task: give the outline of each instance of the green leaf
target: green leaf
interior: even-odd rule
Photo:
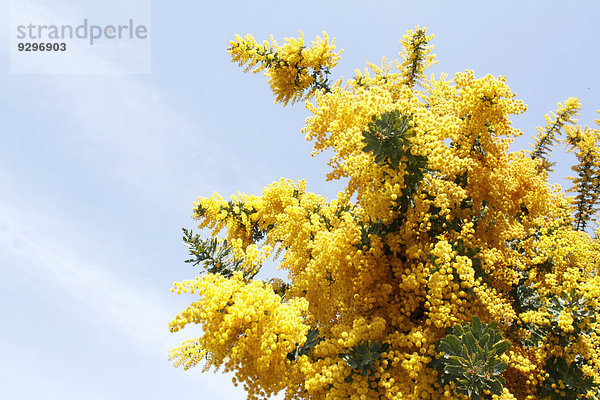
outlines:
[[[445,353],[449,355],[455,354],[459,354],[462,344],[459,338],[453,335],[447,335],[439,344],[439,349]]]
[[[396,110],[392,110],[373,117],[366,130],[362,132],[365,145],[362,149],[363,152],[372,152],[375,157],[376,164],[386,164],[394,168],[397,168],[402,157],[406,157],[409,174],[405,179],[406,186],[415,191],[423,175],[422,171],[426,163],[426,158],[421,156],[415,156],[411,151],[412,145],[409,139],[415,134],[414,129],[410,124],[411,117],[403,114]]]
[[[311,350],[318,344],[323,340],[323,339],[318,336],[319,332],[318,328],[311,327],[307,333],[306,340],[302,346],[297,345],[295,350],[287,354],[287,358],[291,361],[295,361],[299,357],[304,355],[308,355]]]
[[[548,360],[545,366],[548,375],[539,393],[543,396],[549,396],[553,400],[565,399],[574,400],[581,398],[586,399],[594,399],[595,393],[600,393],[600,386],[594,382],[594,377],[585,375],[580,367],[588,361],[580,355],[576,355],[574,362],[569,363],[562,357],[553,357]],[[564,385],[564,397],[554,391],[553,385],[558,386],[561,381]]]
[[[489,383],[488,388],[492,394],[499,396],[502,394],[503,390],[503,386],[502,384],[498,379],[494,379]]]
[[[474,331],[477,336],[481,336],[481,335],[483,332],[483,327],[481,321],[478,316],[474,316],[472,322],[473,331]]]
[[[478,343],[479,347],[483,348],[487,348],[489,350],[490,333],[486,333],[479,339]]]
[[[468,332],[465,336],[465,341],[468,355],[469,354],[475,354],[478,350],[477,342],[475,338],[471,332]]]
[[[457,250],[458,254],[462,256],[466,255],[465,248],[464,240],[463,239],[459,239],[457,243]]]
[[[506,341],[503,341],[498,343],[493,346],[493,349],[498,356],[502,355],[506,350],[511,347],[511,346],[510,342]]]
[[[494,365],[491,369],[491,373],[494,375],[498,375],[505,371],[507,369],[508,365],[504,362],[498,362],[498,363]]]
[[[387,351],[389,347],[387,343],[363,341],[364,342],[359,343],[353,347],[347,352],[339,355],[339,357],[347,363],[347,365],[356,370],[361,372],[363,376],[371,372],[375,364],[380,358],[382,353]]]
[[[459,394],[464,394],[473,399],[480,398],[485,388],[495,394],[501,394],[504,381],[500,374],[506,370],[507,364],[502,361],[500,357],[510,346],[510,342],[504,340],[496,322],[485,324],[475,315],[470,324],[464,323],[453,326],[449,333],[436,343],[437,355],[430,365],[439,371],[438,378],[442,386],[449,383],[454,382],[455,392]]]

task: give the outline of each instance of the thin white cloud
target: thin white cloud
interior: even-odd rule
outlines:
[[[182,341],[182,336],[169,334],[167,325],[173,314],[167,287],[158,295],[126,273],[120,271],[128,266],[118,255],[104,257],[105,261],[96,261],[79,249],[93,247],[90,243],[111,243],[110,232],[119,226],[81,232],[78,228],[90,221],[69,220],[71,214],[61,201],[76,198],[79,191],[109,190],[118,191],[123,188],[114,181],[126,181],[128,187],[119,192],[129,203],[168,192],[173,187],[182,146],[200,140],[186,137],[188,133],[202,130],[193,126],[164,100],[161,92],[147,81],[146,77],[123,74],[74,75],[35,75],[21,81],[34,93],[38,93],[50,106],[51,110],[38,107],[37,118],[43,118],[44,113],[51,112],[61,116],[64,126],[49,126],[48,134],[68,148],[61,148],[61,153],[77,159],[78,163],[67,164],[92,170],[89,174],[73,175],[73,187],[63,186],[74,193],[52,191],[40,194],[37,199],[29,198],[27,193],[35,193],[38,182],[21,178],[32,174],[22,174],[19,168],[0,172],[0,271],[9,282],[24,274],[36,278],[36,285],[43,285],[51,295],[73,304],[61,309],[78,323],[116,333],[137,347],[143,355],[147,355],[170,368],[166,356],[169,347]],[[225,398],[238,398],[239,389],[231,389],[228,376],[202,375],[200,392],[224,391]],[[68,15],[46,2],[24,0],[41,17]],[[78,182],[76,176],[98,176],[101,182]],[[67,388],[68,382],[61,382],[52,390],[58,393],[63,391],[73,398]],[[34,204],[48,202],[47,212],[38,211]],[[79,374],[87,377],[89,366],[82,365]],[[44,348],[49,357],[65,357]],[[70,175],[69,169],[61,165],[56,170]],[[30,347],[18,340],[9,346]],[[199,332],[187,329],[183,334],[187,337]],[[16,132],[15,137],[22,137],[29,132]],[[100,58],[96,61],[110,64],[110,60]],[[63,368],[68,371],[71,365],[68,361]],[[73,10],[74,15],[81,15],[80,11]],[[85,6],[72,1],[75,6]],[[204,149],[208,146],[204,137]],[[35,286],[25,290],[37,290]]]
[[[24,82],[42,92],[54,108],[53,112],[61,113],[70,129],[51,130],[50,134],[61,138],[61,143],[71,143],[71,154],[81,154],[89,165],[102,171],[107,182],[92,183],[84,182],[79,185],[100,187],[112,179],[124,180],[137,188],[143,188],[146,181],[173,176],[173,155],[184,140],[180,137],[190,130],[182,117],[162,100],[160,92],[141,76],[124,74],[88,75],[69,74],[65,75],[39,75]],[[77,224],[56,215],[41,214],[27,207],[27,199],[19,198],[18,194],[32,192],[35,182],[19,181],[19,172],[0,174],[0,191],[5,194],[0,200],[0,250],[23,265],[27,265],[32,274],[43,273],[50,285],[57,287],[92,311],[94,318],[126,334],[132,340],[165,356],[168,346],[179,339],[169,336],[167,325],[171,317],[164,302],[148,290],[131,282],[125,282],[114,265],[97,265],[78,252],[72,242],[94,233],[79,234],[75,231]],[[90,13],[83,2],[11,0],[11,12],[26,21],[53,21],[58,24],[81,20]],[[110,72],[119,72],[119,63],[112,63],[105,53],[89,51],[71,60],[74,63],[106,63]],[[56,209],[61,209],[58,193],[41,194],[54,204]],[[146,0],[136,0],[137,5],[150,3]],[[11,265],[4,265],[0,267],[10,272]],[[99,236],[95,239],[107,241],[111,239]],[[74,181],[73,190],[77,190],[78,184]],[[161,190],[156,187],[149,187],[151,191]],[[62,210],[62,215],[68,215],[68,210]]]
[[[54,110],[64,115],[65,126],[72,128],[51,133],[69,143],[91,161],[104,164],[107,170],[125,180],[140,180],[140,175],[164,176],[170,165],[168,152],[187,139],[181,137],[187,132],[198,131],[197,127],[190,129],[182,116],[165,102],[158,91],[146,81],[147,75],[120,74],[125,70],[120,59],[110,52],[110,48],[121,48],[117,43],[110,45],[89,46],[85,43],[80,51],[67,54],[32,52],[26,61],[34,63],[34,57],[44,57],[43,65],[50,65],[54,55],[67,61],[72,71],[83,73],[51,74],[36,75],[23,83],[39,87],[38,92],[51,103]],[[11,0],[11,15],[12,25],[16,25],[18,21],[33,21],[39,24],[73,24],[86,18],[96,18],[101,21],[111,21],[110,16],[100,14],[103,9],[110,8],[110,4],[56,1],[46,2],[26,0]],[[119,15],[150,15],[150,2],[146,0],[136,0],[122,11],[119,1]],[[90,75],[85,73],[86,69],[90,65],[104,73]],[[15,40],[15,33],[11,31],[11,41]],[[9,47],[15,51],[15,43]]]
[[[69,222],[34,210],[15,196],[6,176],[0,170],[0,187],[5,195],[0,198],[0,260],[9,262],[0,264],[0,273],[9,281],[21,282],[18,276],[36,277],[34,286],[24,290],[36,290],[36,285],[44,285],[44,291],[75,305],[74,310],[66,309],[70,317],[91,327],[123,337],[144,356],[157,361],[153,365],[139,366],[141,375],[146,367],[154,376],[163,366],[167,369],[172,368],[166,358],[168,349],[188,337],[201,334],[198,328],[187,329],[180,335],[169,334],[167,324],[173,316],[172,305],[165,302],[170,293],[164,291],[164,297],[160,298],[145,287],[109,272],[114,266],[94,264],[76,250],[80,243],[99,239],[75,232]],[[12,380],[6,384],[8,392],[29,398],[41,391],[50,399],[104,398],[102,393],[120,389],[108,389],[102,386],[87,387],[77,379],[94,382],[87,365],[82,365],[72,374],[75,381],[75,386],[64,376],[72,376],[69,372],[73,361],[63,359],[70,356],[56,353],[46,348],[39,350],[45,355],[43,360],[36,356],[37,343],[7,342],[0,340],[0,347],[6,346],[11,351],[4,351],[2,358],[7,366],[12,366],[4,375]],[[153,386],[163,392],[165,386],[174,385],[173,391],[181,397],[193,392],[210,397],[232,398],[244,398],[240,388],[234,388],[231,384],[229,374],[202,374],[198,369],[190,372],[174,371],[140,389],[139,394],[151,394]],[[18,390],[19,382],[36,381],[36,386]],[[36,362],[35,368],[30,368],[23,357],[32,354]],[[58,366],[52,364],[53,357],[62,361]],[[75,347],[79,344],[79,339],[73,338]],[[69,327],[62,328],[67,336]],[[117,359],[122,355],[114,354]]]
[[[171,316],[164,301],[147,289],[132,282],[127,282],[111,273],[109,266],[96,265],[75,251],[72,247],[79,240],[77,232],[69,232],[68,224],[53,217],[25,209],[3,197],[0,201],[0,248],[5,257],[14,262],[9,265],[2,265],[4,272],[10,276],[24,271],[15,271],[16,265],[27,267],[30,276],[42,276],[42,283],[59,294],[77,302],[91,320],[123,334],[142,349],[164,357],[169,345],[167,324]]]

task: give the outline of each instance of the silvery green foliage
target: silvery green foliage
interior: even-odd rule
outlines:
[[[456,393],[466,395],[472,399],[477,400],[481,398],[486,390],[493,394],[501,395],[505,381],[501,374],[507,369],[507,364],[501,360],[501,355],[512,345],[507,340],[503,340],[502,334],[497,327],[497,323],[493,322],[486,326],[476,315],[470,324],[464,323],[453,327],[450,332],[437,343],[436,349],[438,354],[432,365],[440,372],[440,383],[444,385],[454,382]]]
[[[380,359],[382,353],[386,352],[390,344],[373,341],[364,341],[352,347],[347,353],[339,355],[350,367],[359,372],[364,376],[368,374],[372,370],[375,365],[376,361]]]

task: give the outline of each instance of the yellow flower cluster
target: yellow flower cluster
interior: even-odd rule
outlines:
[[[436,63],[435,55],[431,53],[433,46],[428,44],[435,35],[427,35],[425,27],[421,29],[417,26],[414,30],[408,30],[403,36],[401,43],[404,50],[399,54],[403,61],[401,64],[397,62],[402,73],[403,83],[411,87],[423,81],[425,78],[424,70]]]
[[[290,101],[295,102],[303,99],[310,93],[309,89],[325,88],[327,74],[337,63],[341,52],[335,53],[334,39],[330,42],[328,35],[323,31],[323,38],[317,36],[308,49],[305,44],[303,34],[300,30],[300,38],[287,38],[284,45],[279,46],[273,38],[269,41],[264,41],[260,45],[250,33],[243,38],[238,35],[230,43],[229,52],[233,60],[241,66],[247,64],[245,71],[251,70],[256,73],[266,69],[265,74],[269,79],[269,83],[276,97],[276,102],[282,102],[286,104]]]
[[[257,398],[275,393],[286,387],[299,384],[299,375],[295,368],[290,368],[287,356],[306,335],[308,328],[303,322],[303,315],[306,311],[307,302],[301,298],[292,299],[286,303],[282,303],[280,297],[274,293],[271,287],[259,281],[245,282],[239,274],[229,279],[212,274],[206,274],[201,278],[174,284],[174,290],[195,293],[202,297],[176,316],[170,324],[170,330],[174,332],[180,330],[190,323],[201,324],[204,333],[202,337],[190,340],[171,350],[170,358],[187,369],[206,358],[206,368],[224,366],[225,371],[235,371],[235,380],[244,383],[249,392],[250,398]],[[254,384],[260,380],[260,388]]]
[[[420,399],[467,398],[456,393],[454,383],[441,384],[432,362],[437,356],[436,344],[446,333],[446,329],[477,316],[486,323],[495,321],[512,346],[502,357],[507,364],[504,388],[493,399],[534,399],[550,378],[549,361],[561,357],[572,363],[578,355],[586,358],[583,373],[600,384],[600,326],[594,314],[600,305],[600,242],[584,232],[573,230],[570,203],[558,187],[550,187],[539,160],[524,151],[509,152],[510,142],[521,133],[511,125],[511,115],[523,113],[527,106],[511,92],[504,77],[477,77],[469,70],[453,77],[425,78],[424,68],[434,61],[427,43],[432,38],[418,27],[403,37],[402,62],[396,62],[397,73],[385,62],[360,73],[346,84],[314,91],[304,132],[314,144],[313,154],[332,150],[328,179],[347,179],[347,187],[333,201],[307,191],[305,182],[282,179],[266,187],[260,196],[238,194],[226,200],[218,194],[198,198],[193,211],[199,225],[229,243],[241,270],[229,278],[213,274],[175,284],[172,291],[194,293],[201,297],[169,324],[173,332],[191,323],[201,323],[204,334],[171,351],[176,364],[188,368],[204,360],[208,366],[235,372],[235,382],[243,383],[251,398],[264,398],[283,390],[286,399]],[[229,50],[233,60],[255,72],[265,70],[278,101],[299,100],[316,81],[312,72],[332,68],[339,58],[326,36],[305,49],[302,36],[278,47],[273,40],[259,44],[250,36],[235,38]],[[598,132],[590,129],[568,128],[568,139],[580,156],[598,168]],[[580,102],[569,98],[541,131],[537,141],[551,143],[559,122],[573,123]],[[257,269],[271,255],[288,274],[286,282],[250,280],[243,273]],[[588,189],[598,178],[591,175],[574,183]]]
[[[572,168],[577,174],[577,177],[570,177],[574,185],[570,190],[577,193],[575,200],[575,221],[577,229],[584,229],[588,221],[593,218],[594,213],[597,209],[597,204],[600,199],[600,130],[577,126],[567,126],[567,141],[580,163]],[[596,124],[600,125],[597,119]]]
[[[581,107],[578,99],[570,97],[565,102],[564,106],[558,102],[558,108],[555,114],[551,112],[545,115],[546,124],[545,128],[537,127],[538,134],[535,138],[536,142],[534,150],[531,154],[531,159],[541,159],[540,165],[537,169],[541,170],[552,171],[551,167],[556,163],[548,161],[549,146],[556,142],[556,135],[565,125],[569,124],[574,125],[577,121],[576,117]]]

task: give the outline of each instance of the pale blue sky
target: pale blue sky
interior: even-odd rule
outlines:
[[[153,0],[151,7],[151,74],[39,75],[9,74],[9,14],[3,18],[1,63],[2,105],[0,116],[6,125],[0,138],[0,393],[5,399],[85,400],[90,399],[244,399],[244,393],[231,387],[229,376],[174,369],[167,360],[168,348],[194,333],[186,330],[176,335],[168,334],[168,320],[193,299],[169,293],[171,282],[194,277],[193,267],[182,263],[186,256],[180,233],[181,226],[192,226],[191,204],[197,196],[219,192],[227,196],[238,191],[256,193],[278,178],[307,179],[308,189],[332,197],[341,184],[324,182],[326,157],[309,158],[311,146],[299,131],[307,114],[301,104],[285,107],[275,105],[264,76],[245,74],[230,61],[225,49],[234,34],[253,33],[258,40],[272,34],[281,41],[302,29],[309,40],[325,29],[345,51],[334,76],[351,77],[355,68],[397,56],[401,34],[416,25],[427,26],[436,36],[433,42],[439,62],[431,72],[474,70],[477,75],[506,75],[510,86],[529,106],[528,112],[513,122],[527,133],[517,144],[524,147],[543,120],[543,115],[569,96],[579,97],[583,105],[581,122],[591,124],[600,105],[600,29],[597,22],[600,10],[597,1],[482,1],[298,2],[202,2]],[[90,16],[87,1],[65,0],[57,1],[74,14]],[[561,162],[556,177],[569,174],[567,162]],[[48,1],[26,0],[49,10]],[[9,0],[0,0],[2,7],[8,11]]]

